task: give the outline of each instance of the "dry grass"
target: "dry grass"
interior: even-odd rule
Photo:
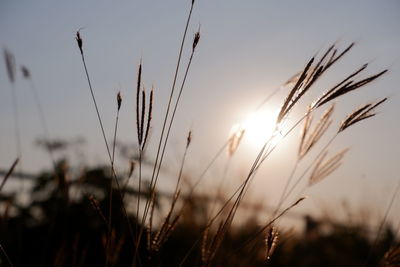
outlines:
[[[260,236],[265,237],[264,260],[269,261],[276,248],[278,240],[278,220],[302,203],[306,199],[302,194],[306,189],[320,182],[339,168],[348,149],[341,150],[328,158],[328,148],[340,133],[361,121],[376,116],[375,110],[385,102],[387,98],[357,108],[342,121],[332,137],[326,142],[306,167],[302,166],[304,158],[310,157],[310,151],[315,150],[334,122],[333,117],[335,106],[332,102],[371,83],[385,74],[387,70],[362,78],[357,78],[367,67],[366,63],[337,83],[308,105],[304,116],[287,127],[281,127],[288,123],[287,118],[302,101],[307,93],[315,88],[316,82],[354,47],[354,42],[341,50],[335,45],[330,46],[322,55],[311,58],[299,73],[288,80],[279,90],[286,86],[291,87],[284,99],[275,122],[275,130],[262,146],[253,161],[251,167],[232,193],[225,198],[220,205],[210,205],[211,209],[205,212],[205,223],[201,223],[197,237],[180,264],[183,265],[193,249],[199,248],[201,266],[213,266],[221,255],[224,243],[232,232],[232,227],[259,169],[279,145],[302,123],[297,158],[284,187],[277,206],[269,219],[265,218],[260,227],[250,232],[249,236],[235,249],[239,250],[247,246]],[[106,233],[103,238],[106,266],[116,264],[117,258],[112,252],[121,250],[126,237],[117,238],[117,234],[113,224],[117,212],[113,210],[113,192],[117,193],[121,206],[121,212],[124,216],[134,250],[132,254],[131,266],[146,266],[147,262],[154,265],[172,235],[185,216],[185,210],[192,205],[191,201],[195,195],[197,187],[210,168],[223,151],[228,150],[228,157],[224,177],[229,167],[229,161],[236,152],[246,134],[246,129],[239,129],[229,137],[189,190],[182,185],[185,164],[192,141],[192,130],[188,133],[174,189],[167,205],[166,214],[157,213],[160,190],[158,183],[170,135],[184,90],[196,50],[199,46],[200,30],[194,34],[190,48],[190,55],[186,65],[182,68],[181,63],[194,5],[192,1],[184,29],[167,106],[164,113],[159,137],[156,141],[157,149],[153,156],[154,161],[147,170],[152,173],[144,191],[144,160],[149,157],[146,150],[152,126],[154,94],[153,87],[149,94],[143,86],[142,78],[143,66],[141,60],[138,67],[136,89],[136,125],[138,161],[138,168],[131,162],[124,186],[120,187],[120,179],[117,175],[115,153],[120,111],[123,99],[119,91],[116,97],[117,106],[112,147],[108,144],[105,131],[86,62],[82,37],[80,32],[76,32],[76,39],[89,89],[110,162],[112,180],[109,184],[109,197],[108,208],[105,213],[94,195],[88,195],[90,204],[106,226]],[[125,193],[130,189],[129,180],[133,176],[138,176],[137,180],[134,210],[134,222],[127,212]],[[5,59],[10,83],[15,84],[15,65],[13,56],[5,50]],[[306,186],[292,203],[285,206],[285,202],[307,174],[309,178]],[[385,267],[398,261],[398,248],[388,252],[383,261]],[[318,121],[313,125],[314,112],[323,105],[332,103],[322,114]],[[0,185],[0,192],[18,162],[18,157]],[[23,78],[30,80],[31,76],[29,69],[22,67]],[[178,81],[178,74],[183,71],[182,80]],[[45,133],[47,127],[43,118]],[[269,95],[262,105],[270,99]],[[297,175],[299,168],[303,172]],[[5,249],[0,247],[5,255]],[[276,141],[278,134],[280,140]],[[215,207],[219,208],[214,212]]]

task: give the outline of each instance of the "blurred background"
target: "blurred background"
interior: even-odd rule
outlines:
[[[338,220],[365,220],[375,228],[384,216],[400,178],[399,106],[400,62],[400,3],[396,1],[255,1],[197,0],[195,6],[182,64],[186,64],[190,55],[192,37],[199,28],[201,35],[168,144],[160,186],[172,189],[171,177],[176,177],[184,150],[189,129],[194,135],[187,157],[184,172],[187,177],[198,177],[228,138],[237,123],[247,123],[249,130],[234,157],[228,162],[228,153],[223,153],[208,171],[199,191],[204,192],[224,178],[227,196],[243,180],[262,145],[264,139],[273,126],[275,116],[290,88],[281,85],[301,70],[312,56],[322,54],[333,42],[342,49],[355,42],[355,47],[317,83],[290,115],[288,123],[294,123],[305,113],[307,105],[333,85],[364,64],[369,63],[366,73],[371,75],[388,68],[387,74],[365,87],[340,99],[336,106],[333,126],[319,144],[320,150],[337,129],[341,120],[358,106],[385,97],[390,98],[379,110],[377,116],[356,125],[339,136],[330,147],[330,153],[350,147],[341,167],[319,184],[303,192],[309,198],[280,222],[287,228],[301,228],[305,215],[332,217]],[[46,139],[31,87],[36,87],[47,123],[50,140],[57,141],[58,149],[54,152],[57,159],[67,159],[72,172],[78,173],[81,169],[107,165],[108,159],[89,92],[78,48],[74,39],[76,31],[80,29],[87,63],[107,136],[112,141],[116,111],[116,93],[121,92],[123,100],[120,114],[116,165],[119,170],[129,169],[129,161],[136,158],[135,93],[138,64],[143,62],[143,84],[147,91],[154,85],[154,100],[153,125],[146,154],[149,162],[153,161],[171,86],[184,25],[191,1],[79,1],[57,2],[48,0],[32,1],[3,0],[0,4],[0,45],[14,54],[18,69],[14,89],[9,81],[5,64],[0,64],[0,170],[3,176],[17,156],[13,116],[12,89],[17,95],[22,155],[17,170],[30,178],[53,168],[43,145]],[[276,205],[290,171],[295,164],[301,127],[297,127],[277,148],[258,173],[251,187],[250,202],[272,207]],[[28,192],[32,183],[29,178],[8,182],[3,190],[7,192],[18,190]],[[400,219],[400,203],[398,195],[387,218],[397,230]],[[32,80],[24,80],[19,68],[23,65],[30,70]],[[298,177],[311,161],[312,156],[299,167]],[[255,113],[256,107],[272,94],[271,98]],[[21,194],[21,202],[29,203],[29,198]],[[263,213],[258,220],[266,220],[269,216]]]

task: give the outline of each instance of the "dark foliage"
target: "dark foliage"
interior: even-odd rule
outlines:
[[[30,204],[26,206],[17,205],[16,196],[3,192],[1,196],[0,241],[14,266],[104,266],[108,252],[109,266],[131,266],[135,247],[128,228],[127,221],[121,209],[121,198],[114,188],[111,238],[106,251],[108,207],[109,199],[110,171],[106,168],[91,169],[86,171],[76,179],[69,180],[68,169],[65,161],[58,164],[58,173],[44,173],[35,179],[30,192]],[[213,266],[376,266],[390,246],[395,245],[395,236],[389,228],[382,235],[371,251],[370,235],[364,225],[346,225],[329,222],[321,222],[305,217],[306,225],[304,232],[295,235],[281,234],[276,250],[269,261],[265,261],[264,237],[260,235],[252,242],[246,243],[249,237],[260,228],[254,220],[250,220],[238,227],[234,228],[228,234],[213,262]],[[174,232],[160,250],[149,253],[146,249],[148,241],[143,237],[138,260],[142,266],[178,266],[185,259],[183,266],[201,266],[201,246],[207,208],[205,202],[193,197],[184,212]],[[128,188],[124,201],[128,203],[137,197],[137,191]],[[134,232],[141,230],[132,214],[129,218]],[[5,257],[1,254],[0,266],[8,266]],[[370,258],[367,265],[365,260],[370,252]],[[90,197],[95,200],[97,204],[90,201]]]

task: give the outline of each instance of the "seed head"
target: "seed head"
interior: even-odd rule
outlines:
[[[265,239],[266,250],[265,253],[265,260],[268,261],[273,253],[275,249],[279,238],[279,234],[276,228],[272,226],[269,230]]]
[[[305,196],[304,197],[300,197],[297,201],[293,203],[291,207],[293,207],[297,205],[308,197]]]
[[[80,50],[81,54],[83,54],[83,47],[82,49],[83,45],[83,41],[80,36],[80,32],[78,31],[77,30],[76,36],[75,38],[78,44],[78,46]]]
[[[117,97],[118,111],[119,111],[121,106],[122,100],[121,93],[119,92],[117,93]]]
[[[30,76],[30,72],[29,69],[25,66],[21,66],[21,70],[22,74],[25,79],[29,79],[31,75]]]
[[[191,142],[192,138],[192,131],[189,131],[187,138],[187,142],[186,147],[188,148]]]
[[[195,37],[194,35],[193,46],[193,51],[194,51],[200,39],[200,32],[198,32],[200,31],[196,32]]]
[[[15,59],[13,54],[6,49],[4,49],[4,57],[6,66],[9,79],[11,83],[14,83],[15,81]]]

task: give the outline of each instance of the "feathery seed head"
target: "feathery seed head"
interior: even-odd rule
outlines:
[[[349,127],[362,120],[363,120],[367,119],[376,115],[375,111],[373,110],[387,100],[387,98],[383,98],[383,99],[373,104],[371,103],[365,105],[360,107],[347,116],[345,120],[343,120],[339,128],[338,133],[342,132],[343,131]]]
[[[244,129],[239,126],[239,128],[235,130],[229,139],[228,148],[228,155],[231,156],[235,153],[245,133],[245,129]]]
[[[309,179],[308,185],[311,186],[321,181],[340,167],[343,158],[348,151],[349,149],[347,148],[340,151],[333,156],[329,159],[325,160],[326,157],[328,153],[327,151],[324,152],[316,162]]]
[[[310,127],[312,119],[311,114],[311,106],[308,110],[304,128],[303,128],[299,150],[298,156],[300,160],[310,151],[325,133],[332,122],[331,117],[334,110],[334,104],[332,104],[322,115],[318,122],[311,131]]]

